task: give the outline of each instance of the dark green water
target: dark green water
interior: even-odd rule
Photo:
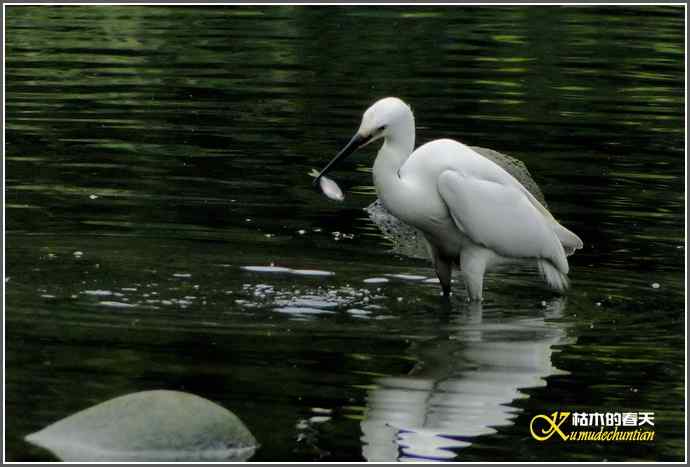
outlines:
[[[52,460],[52,454],[23,442],[24,436],[85,407],[130,392],[160,388],[190,391],[235,411],[262,445],[252,460],[388,460],[418,458],[476,460],[681,460],[684,455],[684,11],[678,7],[334,8],[296,7],[11,7],[6,10],[6,454],[8,460]],[[403,97],[415,110],[419,144],[443,136],[502,151],[524,161],[543,190],[553,215],[583,238],[586,247],[570,259],[572,288],[565,300],[554,295],[531,270],[489,275],[482,309],[455,300],[449,309],[441,303],[437,284],[391,278],[385,274],[434,275],[428,263],[395,255],[361,209],[376,199],[369,171],[376,148],[367,148],[334,174],[348,197],[339,205],[312,191],[307,171],[322,166],[355,131],[365,107],[386,94]],[[601,412],[655,412],[655,442],[566,443],[555,437],[541,444],[529,435],[530,419],[557,410]],[[333,272],[332,276],[261,273],[240,268],[271,265]],[[387,284],[364,283],[371,277],[389,277]],[[455,283],[456,296],[464,297],[461,283]]]

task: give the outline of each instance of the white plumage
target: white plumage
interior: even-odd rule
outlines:
[[[364,145],[378,139],[384,140],[374,163],[374,183],[382,203],[395,216],[422,231],[429,244],[430,253],[445,296],[450,293],[450,281],[453,264],[459,264],[471,300],[481,300],[484,273],[505,262],[534,261],[548,284],[561,292],[568,287],[567,275],[569,268],[566,256],[583,247],[580,238],[557,222],[544,206],[540,204],[520,182],[498,165],[461,143],[448,139],[434,140],[414,150],[415,127],[412,111],[402,100],[390,97],[378,101],[365,112],[359,129],[348,145],[324,168],[317,180],[337,162]]]

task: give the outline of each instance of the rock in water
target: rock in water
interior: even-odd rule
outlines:
[[[49,450],[61,460],[71,462],[124,461],[243,461],[250,458],[257,447],[256,440],[238,417],[226,409],[210,401],[189,393],[164,390],[155,390],[129,394],[112,399],[69,416],[37,432],[26,436],[26,441]]]
[[[518,159],[487,148],[473,146],[471,149],[500,166],[520,182],[547,210],[548,206],[541,190],[537,183],[535,182],[524,163]]]

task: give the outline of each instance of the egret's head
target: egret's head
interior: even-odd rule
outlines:
[[[367,140],[365,144],[390,135],[392,130],[407,122],[412,113],[410,107],[403,101],[395,97],[387,97],[378,101],[368,108],[363,115],[361,123],[357,133],[361,138]]]
[[[318,182],[319,178],[327,173],[337,162],[344,159],[358,149],[376,140],[391,136],[399,128],[407,131],[410,121],[412,125],[412,139],[414,135],[414,121],[410,107],[401,100],[395,97],[387,97],[376,102],[365,111],[359,129],[346,146],[332,159],[315,179],[314,183]]]

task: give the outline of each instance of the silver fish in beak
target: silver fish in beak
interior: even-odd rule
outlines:
[[[342,191],[335,181],[323,175],[320,175],[318,171],[314,169],[308,174],[315,178],[314,182],[318,182],[319,187],[324,195],[333,200],[341,202],[344,200],[344,195]]]

